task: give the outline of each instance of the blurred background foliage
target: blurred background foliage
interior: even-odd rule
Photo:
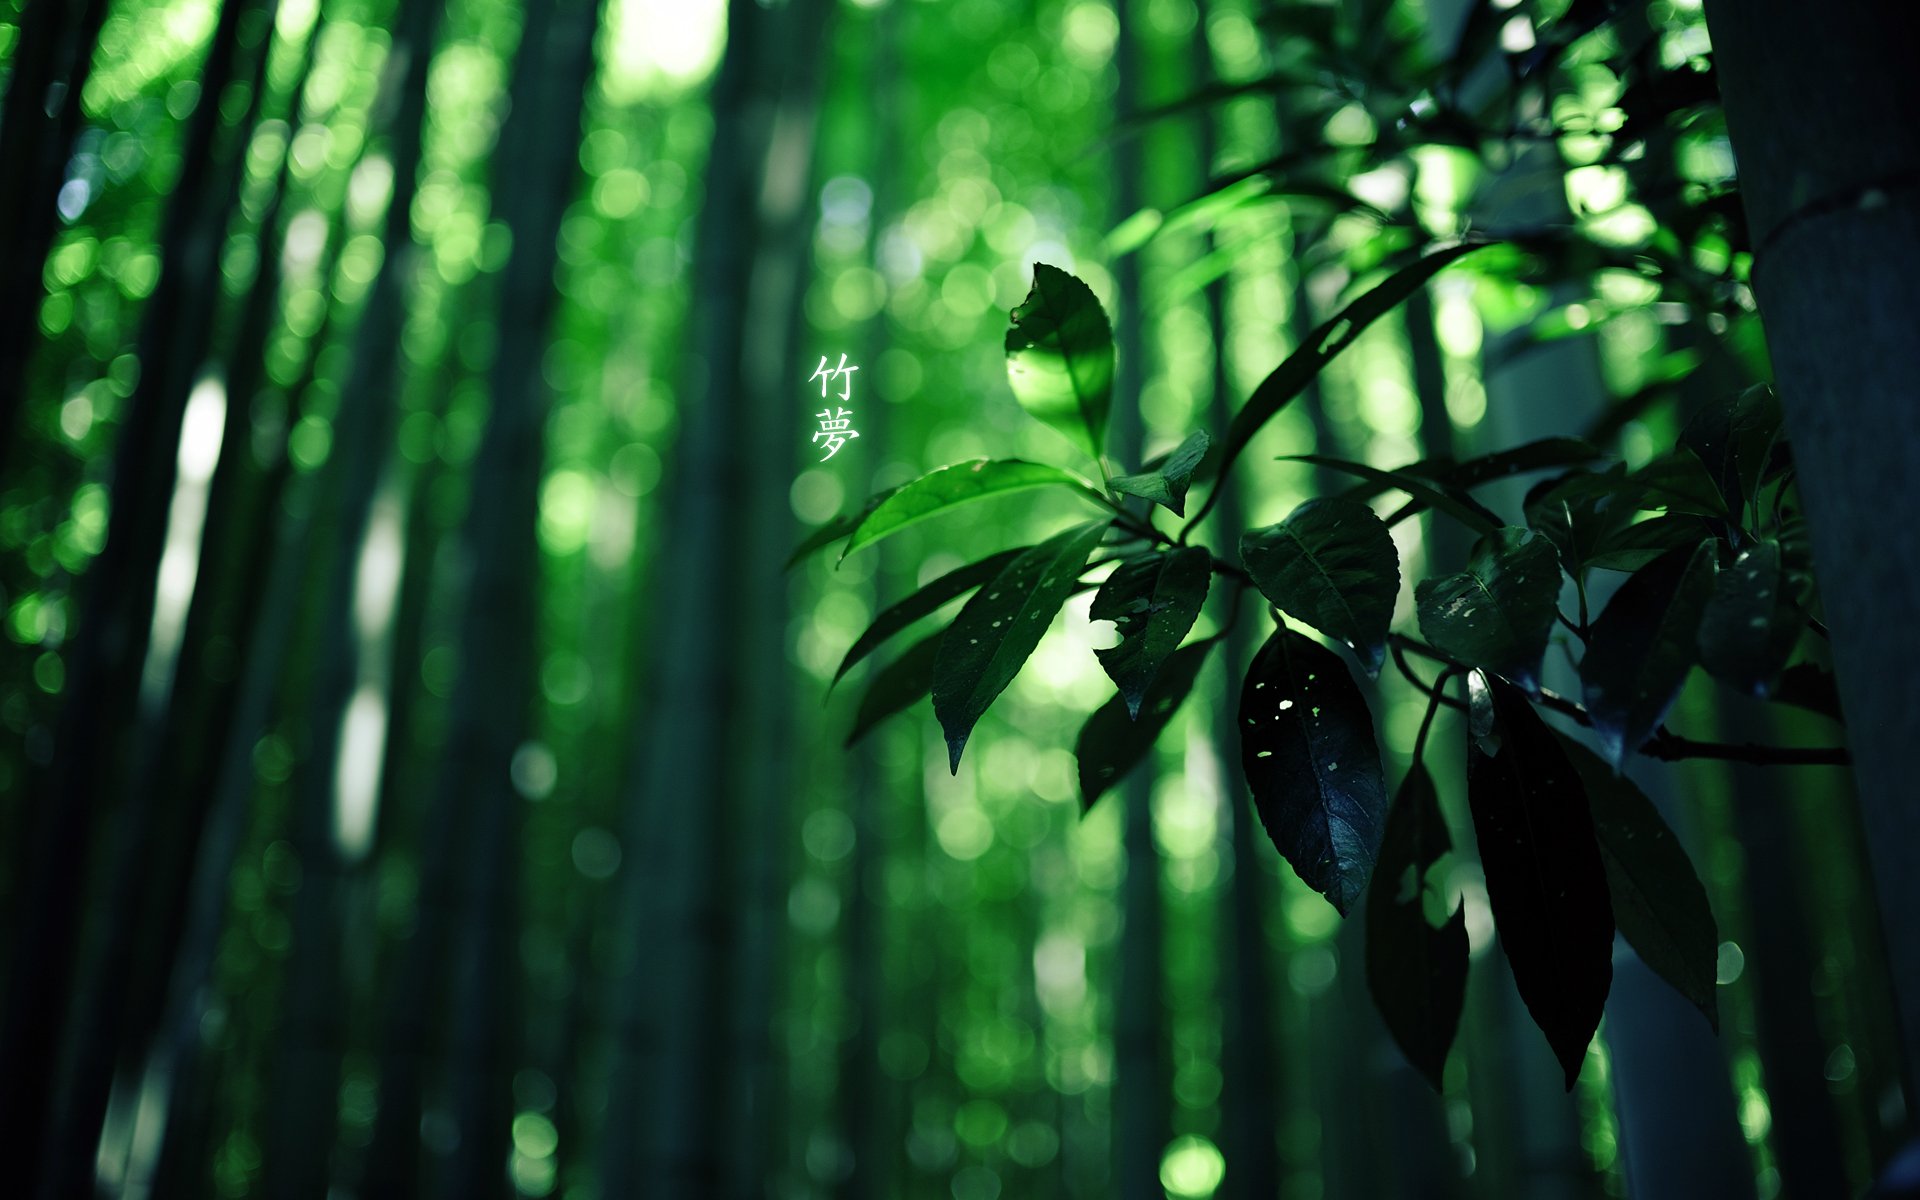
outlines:
[[[1254,834],[1225,725],[1251,643],[1232,645],[1126,787],[1081,818],[1072,741],[1111,688],[1086,648],[1108,639],[1077,597],[992,713],[955,778],[924,706],[842,749],[873,661],[828,693],[840,656],[880,607],[956,565],[1046,536],[1077,515],[1069,500],[994,501],[847,559],[782,566],[804,531],[929,468],[982,455],[1086,466],[1012,403],[1001,338],[1040,261],[1074,271],[1122,318],[1120,399],[1147,454],[1225,419],[1306,331],[1435,236],[1554,230],[1558,250],[1483,250],[1368,330],[1255,442],[1215,523],[1265,525],[1334,483],[1275,455],[1324,452],[1384,467],[1581,432],[1636,467],[1670,444],[1689,412],[1767,372],[1698,5],[1430,0],[891,0],[12,0],[0,3],[0,620],[0,904],[7,916],[1,1130],[10,1196],[1540,1197],[1857,1195],[1909,1120],[1858,823],[1842,770],[1641,763],[1634,772],[1690,848],[1720,924],[1720,1034],[1621,950],[1608,1014],[1571,1095],[1504,973],[1475,862],[1453,865],[1473,947],[1467,1012],[1438,1096],[1402,1061],[1367,1000],[1358,935]],[[1835,743],[1838,726],[1694,682],[1673,720],[1702,736]],[[818,462],[813,362],[850,356],[855,441]],[[1393,777],[1410,754],[1424,699],[1389,672],[1373,697]],[[1460,729],[1444,711],[1431,760],[1457,825]],[[1406,521],[1402,558],[1457,566],[1466,546]]]

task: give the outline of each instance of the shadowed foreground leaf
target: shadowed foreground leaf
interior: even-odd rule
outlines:
[[[1400,580],[1397,550],[1384,523],[1364,503],[1327,496],[1302,503],[1278,524],[1244,533],[1239,541],[1243,563],[1258,589],[1281,611],[1352,649],[1369,675],[1377,675],[1385,655],[1385,643]]]
[[[1760,539],[1743,551],[1732,565],[1717,574],[1698,629],[1700,663],[1716,678],[1750,695],[1767,698],[1793,651],[1806,618],[1795,602],[1778,542]]]
[[[1099,520],[1070,528],[1020,554],[965,604],[942,642],[934,667],[933,701],[948,744],[951,772],[956,773],[962,751],[977,720],[1014,677],[1039,642],[1059,607],[1077,588],[1079,572],[1105,532],[1108,523]]]
[[[1610,985],[1614,922],[1605,871],[1581,780],[1560,743],[1519,690],[1480,671],[1469,675],[1472,706],[1468,762],[1468,795],[1490,903],[1503,950],[1509,960],[1518,991],[1563,1068],[1567,1089],[1571,1090],[1601,1016]]]
[[[1137,716],[1144,696],[1163,663],[1191,628],[1206,597],[1211,579],[1211,555],[1202,547],[1186,547],[1122,563],[1097,591],[1088,614],[1093,620],[1114,621],[1121,640],[1117,645],[1094,651],[1108,675],[1115,682],[1131,716]]]
[[[1242,689],[1237,719],[1241,723],[1243,771],[1264,829],[1301,879],[1346,915],[1362,895],[1374,868],[1384,830],[1388,801],[1370,710],[1340,657],[1309,638],[1282,626],[1274,631],[1252,663]]]
[[[1114,346],[1110,324],[1096,297],[1084,282],[1065,271],[1043,263],[1035,263],[1033,284],[1025,301],[1013,311],[1005,342],[1009,380],[1018,403],[1029,413],[1062,434],[1097,461],[1102,455],[1109,413],[1114,366]]]
[[[1116,694],[1092,714],[1082,728],[1075,747],[1083,811],[1089,810],[1104,792],[1121,780],[1152,748],[1158,736],[1189,694],[1214,639],[1210,638],[1179,649],[1170,656],[1147,692],[1146,701],[1137,716],[1130,714],[1123,696]]]
[[[1620,933],[1645,963],[1698,1008],[1718,1032],[1717,993],[1718,930],[1705,891],[1688,856],[1652,803],[1631,780],[1619,775],[1583,745],[1556,734],[1585,786],[1606,873],[1614,917]]]
[[[1697,633],[1713,583],[1716,543],[1706,540],[1696,547],[1671,550],[1627,579],[1592,625],[1590,640],[1580,664],[1584,701],[1605,754],[1617,766],[1658,728],[1698,656]]]
[[[934,612],[947,603],[989,581],[1027,548],[1014,548],[948,572],[881,612],[848,651],[837,669],[832,683],[837,684],[851,668],[870,654],[889,638],[919,619]]]
[[[850,748],[884,719],[906,709],[930,692],[938,644],[946,630],[940,630],[921,639],[876,674],[861,698],[853,724],[843,744]]]
[[[1447,907],[1449,896],[1443,872],[1433,868],[1448,855],[1452,847],[1429,774],[1418,760],[1410,768],[1394,800],[1368,892],[1366,926],[1366,967],[1369,990],[1386,1024],[1405,1055],[1438,1092],[1442,1086],[1442,1072],[1463,1008],[1469,949],[1463,902]]]
[[[1438,649],[1466,666],[1486,669],[1531,693],[1537,691],[1542,660],[1556,616],[1561,577],[1557,555],[1547,539],[1520,527],[1503,527],[1478,543],[1464,572],[1418,582],[1415,592],[1418,621],[1424,636]]]

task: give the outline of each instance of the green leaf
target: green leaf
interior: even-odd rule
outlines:
[[[1114,346],[1110,324],[1096,297],[1080,279],[1048,264],[1035,264],[1033,285],[1025,302],[1013,311],[1005,343],[1011,387],[1020,406],[1099,460],[1102,455],[1109,413],[1114,372]]]
[[[1094,620],[1114,621],[1121,639],[1117,645],[1095,651],[1109,677],[1115,682],[1131,716],[1137,716],[1146,693],[1163,661],[1173,652],[1190,629],[1207,595],[1211,576],[1211,555],[1202,547],[1187,547],[1123,562],[1097,591],[1088,614]]]
[[[1576,579],[1582,579],[1605,541],[1630,523],[1637,512],[1641,487],[1627,480],[1623,463],[1603,473],[1575,471],[1535,486],[1526,497],[1524,509],[1528,525],[1552,542],[1566,571]]]
[[[819,526],[797,545],[784,566],[789,570],[810,555],[851,533],[875,508],[899,489],[893,487],[869,496],[858,512],[837,516]]]
[[[1392,476],[1411,476],[1464,490],[1535,471],[1583,464],[1603,457],[1603,452],[1586,440],[1574,437],[1551,437],[1458,462],[1443,458],[1421,460],[1387,473],[1388,478],[1357,485],[1342,494],[1351,499],[1366,500],[1396,485],[1389,481]],[[1429,504],[1418,498],[1411,500],[1389,518],[1389,525],[1426,509]]]
[[[1469,954],[1463,903],[1453,903],[1441,865],[1452,849],[1430,774],[1416,760],[1406,775],[1389,813],[1375,871],[1368,889],[1365,952],[1368,988],[1387,1026],[1407,1058],[1439,1092],[1446,1058],[1455,1036],[1463,1006]]]
[[[1389,802],[1370,712],[1364,697],[1338,656],[1304,635],[1282,627],[1276,629],[1251,664],[1240,697],[1241,762],[1257,812],[1270,838],[1301,879],[1346,915],[1364,892],[1380,849]]]
[[[1628,572],[1636,571],[1668,551],[1696,546],[1703,538],[1713,535],[1708,522],[1694,514],[1668,514],[1636,521],[1605,535],[1594,549],[1587,565],[1592,568]]]
[[[911,525],[965,503],[1038,487],[1065,486],[1104,504],[1106,500],[1081,477],[1059,468],[1015,459],[977,459],[938,468],[889,493],[856,523],[841,558]]]
[[[1730,519],[1730,511],[1706,465],[1691,449],[1683,445],[1630,474],[1629,479],[1644,490],[1639,502],[1646,507],[1661,507],[1670,512],[1691,513],[1722,519]]]
[[[1240,554],[1249,574],[1262,593],[1282,611],[1352,649],[1370,676],[1377,675],[1385,655],[1385,643],[1399,586],[1399,557],[1385,524],[1363,503],[1328,496],[1303,502],[1281,523],[1241,535]]]
[[[1604,751],[1616,768],[1658,728],[1698,656],[1697,635],[1703,612],[1714,585],[1715,541],[1704,541],[1697,548],[1671,550],[1627,579],[1594,622],[1580,666],[1584,702]]]
[[[1718,573],[1698,631],[1701,664],[1715,677],[1744,692],[1763,698],[1769,696],[1798,640],[1806,616],[1795,602],[1794,590],[1782,565],[1781,546],[1772,540],[1757,540],[1738,556],[1732,566]]]
[[[837,669],[832,683],[837,684],[851,668],[870,654],[890,637],[953,600],[991,580],[1026,548],[1014,548],[956,569],[932,581],[914,593],[881,612],[848,651]]]
[[[1774,445],[1780,435],[1782,419],[1776,396],[1767,385],[1758,385],[1703,407],[1684,427],[1679,441],[1703,464],[1707,477],[1713,482],[1726,510],[1742,516],[1754,499]]]
[[[1420,479],[1403,473],[1383,470],[1361,463],[1316,454],[1279,456],[1279,461],[1296,461],[1356,475],[1382,488],[1393,488],[1406,492],[1415,499],[1446,513],[1483,535],[1503,526],[1500,518],[1465,492],[1448,483]]]
[[[944,639],[935,665],[932,691],[936,716],[942,725],[949,750],[950,770],[956,774],[961,753],[978,718],[1007,686],[1040,641],[1059,606],[1077,589],[1079,572],[1107,529],[1107,522],[1095,521],[1070,528],[1023,552],[964,605]]]
[[[1614,923],[1607,881],[1584,788],[1562,745],[1520,691],[1480,671],[1469,674],[1471,713],[1468,759],[1468,794],[1491,910],[1519,993],[1562,1066],[1568,1091],[1572,1089],[1601,1016],[1612,978],[1611,959]]]
[[[1479,541],[1464,572],[1419,582],[1415,590],[1417,618],[1424,636],[1438,649],[1466,666],[1487,669],[1530,693],[1537,693],[1542,662],[1556,616],[1561,580],[1559,561],[1549,540],[1519,527],[1503,527]]]
[[[1132,712],[1123,696],[1116,694],[1092,714],[1081,729],[1075,750],[1084,813],[1150,751],[1158,736],[1189,694],[1214,640],[1210,638],[1179,649],[1170,656],[1149,687],[1143,710]]]
[[[1395,273],[1309,333],[1298,348],[1261,382],[1232,420],[1216,475],[1223,475],[1257,432],[1291,400],[1300,394],[1333,358],[1354,342],[1368,326],[1400,304],[1446,266],[1493,242],[1471,239],[1440,248]]]
[[[880,721],[907,708],[929,693],[938,647],[945,630],[940,630],[920,640],[875,675],[859,702],[854,723],[843,744],[849,748],[873,729]]]
[[[1701,1010],[1717,1033],[1717,958],[1720,939],[1706,893],[1686,852],[1652,803],[1629,778],[1614,773],[1607,764],[1580,743],[1556,734],[1587,791],[1618,930],[1647,966]]]
[[[1211,445],[1210,435],[1203,430],[1194,433],[1170,454],[1162,464],[1150,471],[1116,477],[1108,481],[1108,487],[1114,492],[1137,496],[1166,507],[1177,516],[1184,516],[1184,501],[1194,472]]]

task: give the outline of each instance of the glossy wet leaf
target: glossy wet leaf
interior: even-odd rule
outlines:
[[[1058,268],[1042,263],[1034,265],[1034,281],[1025,302],[1013,310],[1005,342],[1009,380],[1017,400],[1026,411],[1062,434],[1096,460],[1102,455],[1109,414],[1115,355],[1111,326],[1095,295],[1080,279]]]
[[[869,655],[889,638],[923,617],[992,579],[1026,548],[1014,548],[956,569],[930,582],[907,597],[882,611],[849,649],[837,669],[832,683],[837,684],[850,669]]]
[[[1720,938],[1705,889],[1676,836],[1647,797],[1630,779],[1618,774],[1583,745],[1561,735],[1561,744],[1584,784],[1606,872],[1615,921],[1621,934],[1645,963],[1699,1009],[1717,1032],[1717,963]]]
[[[1081,477],[1056,467],[1014,459],[976,459],[939,468],[910,482],[885,497],[857,522],[841,557],[925,519],[967,503],[1034,488],[1065,487],[1103,503],[1103,499]]]
[[[1430,774],[1418,760],[1410,768],[1393,801],[1367,898],[1366,963],[1368,987],[1387,1027],[1404,1054],[1438,1092],[1442,1086],[1442,1073],[1463,1007],[1469,952],[1464,903],[1455,902],[1444,873],[1451,844]]]
[[[1378,488],[1394,488],[1405,492],[1416,500],[1448,514],[1472,529],[1484,534],[1500,527],[1503,523],[1498,516],[1461,489],[1447,482],[1419,478],[1405,473],[1384,470],[1365,464],[1323,455],[1281,455],[1281,461],[1296,461],[1343,472],[1363,478]]]
[[[1272,634],[1254,660],[1243,684],[1237,718],[1240,723],[1243,771],[1264,829],[1301,879],[1346,915],[1364,892],[1378,855],[1388,806],[1386,787],[1369,708],[1340,657],[1304,635],[1281,627]]]
[[[1241,559],[1258,589],[1280,610],[1352,649],[1369,675],[1376,675],[1385,655],[1385,642],[1399,586],[1399,556],[1386,526],[1367,505],[1335,496],[1305,501],[1278,524],[1244,533],[1240,540]]]
[[[1090,809],[1104,792],[1119,782],[1131,768],[1148,754],[1159,734],[1189,695],[1214,639],[1209,639],[1178,649],[1168,658],[1151,684],[1137,715],[1131,713],[1123,696],[1116,694],[1090,716],[1079,733],[1075,749],[1083,810]]]
[[[1707,541],[1694,548],[1673,549],[1626,579],[1591,626],[1589,642],[1580,662],[1583,700],[1605,754],[1616,766],[1647,740],[1662,721],[1698,656],[1697,633],[1714,583],[1716,542]]]
[[[1135,474],[1119,476],[1109,480],[1108,485],[1112,491],[1143,498],[1167,508],[1178,516],[1184,516],[1185,498],[1195,471],[1211,445],[1211,436],[1203,430],[1195,432],[1153,469]]]
[[[929,694],[939,642],[945,631],[941,630],[921,639],[874,675],[858,705],[854,722],[843,744],[850,748],[884,719],[906,709]]]
[[[1518,689],[1478,671],[1469,676],[1474,709],[1468,748],[1468,797],[1495,924],[1519,993],[1562,1066],[1567,1088],[1572,1088],[1601,1015],[1610,986],[1614,922],[1605,871],[1582,781],[1559,741]]]
[[[1463,572],[1418,582],[1415,591],[1417,617],[1424,636],[1434,647],[1466,666],[1487,669],[1529,692],[1537,692],[1542,661],[1557,614],[1562,579],[1556,551],[1546,538],[1520,527],[1504,527],[1479,541]]]
[[[1794,600],[1793,589],[1783,569],[1781,547],[1771,540],[1759,540],[1740,553],[1732,565],[1718,572],[1698,630],[1700,663],[1718,679],[1746,693],[1766,698],[1792,654],[1806,619]]]
[[[964,604],[943,641],[935,664],[932,690],[935,712],[943,728],[949,750],[950,768],[956,775],[961,753],[978,719],[1015,676],[1039,642],[1059,607],[1078,588],[1078,575],[1108,526],[1097,520],[1070,528],[1023,552]]]
[[[1475,239],[1440,248],[1394,273],[1309,333],[1298,348],[1258,385],[1232,420],[1215,475],[1223,475],[1256,433],[1314,380],[1322,369],[1375,321],[1398,306],[1442,269],[1493,242]]]
[[[1155,674],[1191,628],[1206,597],[1211,579],[1211,555],[1202,547],[1186,547],[1124,562],[1110,575],[1095,596],[1089,611],[1092,620],[1114,621],[1121,640],[1117,645],[1094,651],[1108,675],[1115,682],[1131,716],[1136,715]]]

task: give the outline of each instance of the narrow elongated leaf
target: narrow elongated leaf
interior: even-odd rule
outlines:
[[[1439,249],[1396,272],[1309,333],[1300,346],[1260,383],[1232,420],[1216,474],[1223,475],[1256,433],[1319,374],[1325,365],[1356,340],[1369,325],[1399,305],[1446,266],[1493,242],[1471,239]]]
[[[1584,702],[1607,757],[1617,766],[1658,728],[1698,656],[1697,633],[1712,586],[1716,563],[1713,541],[1703,542],[1696,548],[1671,550],[1628,578],[1595,621],[1580,666]]]
[[[1417,615],[1422,633],[1435,647],[1466,666],[1484,668],[1531,693],[1537,692],[1542,661],[1557,613],[1561,574],[1557,556],[1549,540],[1526,529],[1508,526],[1498,530],[1479,541],[1465,570],[1456,574],[1418,582],[1415,591]]]
[[[1097,459],[1101,458],[1108,421],[1114,365],[1114,347],[1110,324],[1097,299],[1081,279],[1048,264],[1035,264],[1033,285],[1025,302],[1013,310],[1005,342],[1009,379],[1016,398],[1024,409]]]
[[[840,558],[911,525],[962,504],[1027,489],[1063,485],[1104,504],[1104,499],[1077,475],[1055,467],[1014,459],[977,459],[939,468],[893,491],[859,519]]]
[[[1440,458],[1421,460],[1387,473],[1446,483],[1457,489],[1466,489],[1536,471],[1583,464],[1603,457],[1603,452],[1583,438],[1553,436],[1462,461]],[[1358,484],[1342,494],[1352,499],[1366,500],[1394,486],[1384,479]],[[1416,498],[1409,501],[1389,519],[1389,525],[1428,508],[1426,501]]]
[[[1365,504],[1336,497],[1324,497],[1303,502],[1281,523],[1242,534],[1240,546],[1243,563],[1258,589],[1280,610],[1353,649],[1369,675],[1376,675],[1384,659],[1386,638],[1399,585],[1399,556],[1386,526]]]
[[[939,642],[946,631],[940,630],[921,639],[876,674],[861,698],[853,725],[843,745],[850,747],[872,730],[880,721],[905,709],[929,694]]]
[[[1169,509],[1177,516],[1184,516],[1184,502],[1193,474],[1211,445],[1211,436],[1202,429],[1190,436],[1153,470],[1113,478],[1108,481],[1109,488],[1115,492],[1142,497]]]
[[[1392,805],[1367,899],[1366,966],[1369,990],[1388,1028],[1406,1056],[1438,1092],[1442,1086],[1442,1072],[1463,1008],[1469,948],[1463,903],[1453,903],[1441,865],[1452,849],[1430,774],[1417,760],[1407,773]]]
[[[1397,489],[1451,516],[1481,533],[1489,533],[1503,524],[1499,517],[1462,490],[1448,483],[1417,478],[1403,473],[1382,470],[1365,464],[1323,455],[1280,455],[1280,461],[1297,461],[1356,475],[1380,487]]]
[[[1615,927],[1606,877],[1584,788],[1560,743],[1519,690],[1480,671],[1469,675],[1472,707],[1468,762],[1468,794],[1490,902],[1503,951],[1509,960],[1518,991],[1563,1068],[1567,1088],[1571,1090],[1600,1019],[1611,982],[1611,946]]]
[[[1095,651],[1109,677],[1115,682],[1131,716],[1137,717],[1144,697],[1162,663],[1172,654],[1193,624],[1206,597],[1211,579],[1211,555],[1202,547],[1186,547],[1122,563],[1096,593],[1089,612],[1091,619],[1114,621],[1121,639],[1117,645]]]
[[[1338,656],[1307,637],[1282,627],[1275,630],[1254,660],[1243,685],[1238,713],[1242,738],[1242,767],[1264,829],[1301,879],[1346,915],[1364,891],[1378,855],[1388,806],[1386,787],[1367,702]]]
[[[1556,734],[1586,789],[1607,878],[1614,918],[1621,935],[1649,967],[1695,1005],[1718,1031],[1717,994],[1718,931],[1706,893],[1688,856],[1653,804],[1630,779],[1614,773],[1607,764],[1578,742]]]
[[[991,580],[1026,548],[1014,548],[948,572],[880,613],[843,657],[832,682],[836,684],[848,671],[896,633],[955,599]]]
[[[1105,531],[1107,523],[1096,521],[1069,528],[1022,553],[964,605],[942,643],[935,663],[932,690],[935,712],[945,733],[953,773],[976,721],[1011,681],[1041,639],[1058,608],[1078,587],[1078,574]]]
[[[1782,566],[1781,547],[1772,540],[1758,540],[1741,553],[1730,568],[1718,572],[1698,632],[1701,663],[1715,677],[1744,692],[1764,698],[1769,696],[1797,642],[1806,617],[1794,601],[1793,589]]]
[[[807,557],[849,534],[881,503],[899,489],[894,487],[869,496],[858,512],[837,516],[819,526],[796,546],[785,565],[789,570]]]
[[[1117,693],[1091,715],[1080,732],[1075,750],[1084,813],[1150,751],[1158,736],[1189,694],[1214,639],[1208,638],[1173,652],[1148,688],[1146,702],[1139,712],[1131,712],[1124,698]]]

